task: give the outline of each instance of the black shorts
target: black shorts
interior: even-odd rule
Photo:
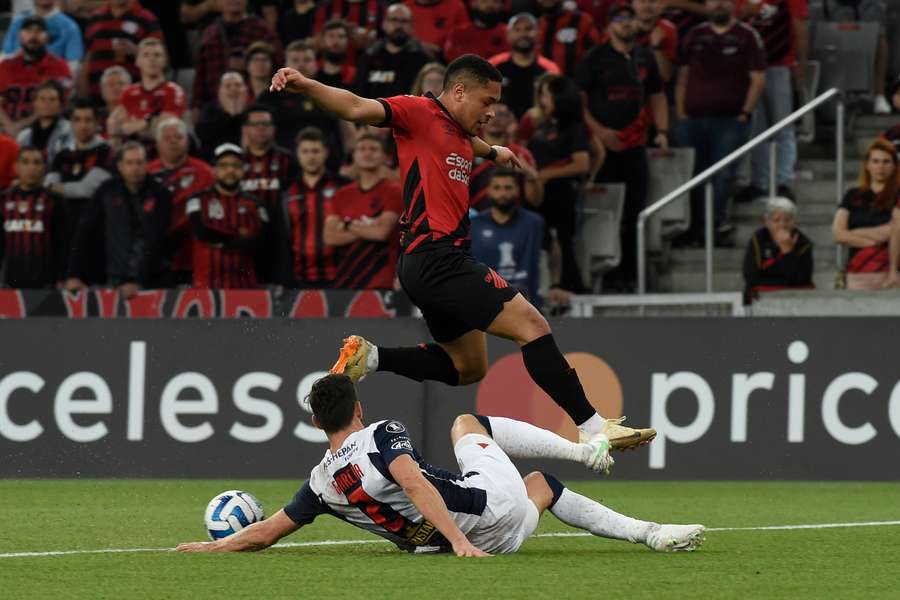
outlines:
[[[468,251],[457,248],[434,248],[411,254],[401,254],[398,266],[398,277],[405,292],[420,310],[435,341],[440,342],[450,342],[473,330],[485,330],[503,309],[503,305],[515,297],[518,292],[486,265],[477,262]]]

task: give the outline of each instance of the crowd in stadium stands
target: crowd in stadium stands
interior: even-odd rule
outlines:
[[[591,289],[576,261],[577,207],[586,182],[625,183],[621,265],[604,277],[605,291],[633,291],[636,282],[635,224],[648,199],[648,147],[664,154],[671,145],[693,146],[699,172],[791,112],[805,78],[808,44],[808,0],[404,0],[189,0],[141,3],[136,0],[15,0],[0,63],[0,183],[3,195],[3,285],[24,288],[116,285],[127,298],[143,288],[188,285],[213,288],[256,287],[395,289],[398,223],[404,209],[391,130],[343,123],[302,95],[268,91],[272,74],[284,64],[329,85],[348,88],[365,97],[440,93],[445,64],[471,52],[489,59],[503,75],[503,96],[482,136],[489,142],[510,147],[525,166],[515,172],[476,158],[470,176],[473,252],[536,303],[564,304],[569,295]],[[834,240],[851,248],[847,286],[872,289],[897,280],[888,272],[892,214],[896,203],[898,126],[869,148],[858,187],[849,191],[834,220]],[[777,137],[777,197],[765,199],[765,225],[750,238],[743,267],[749,295],[770,287],[811,287],[812,243],[795,227],[794,170],[797,154],[794,130],[786,127]],[[823,0],[825,20],[883,20],[883,5],[874,0],[853,3]],[[728,172],[714,179],[717,244],[733,244]],[[733,199],[750,202],[766,194],[769,160],[763,147],[752,158],[751,182]],[[875,112],[900,111],[900,85],[885,92],[886,45],[881,34]],[[677,243],[690,246],[701,243],[704,213],[700,197],[692,198],[692,228]],[[541,270],[549,273],[550,291],[539,297]]]

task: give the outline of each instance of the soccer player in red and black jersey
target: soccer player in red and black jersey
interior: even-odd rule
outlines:
[[[282,284],[291,288],[330,288],[336,276],[334,247],[326,244],[324,240],[325,220],[328,208],[338,189],[350,183],[349,179],[326,169],[328,149],[324,135],[318,128],[309,127],[300,131],[297,137],[296,150],[301,175],[288,188],[282,198],[280,209],[273,216],[274,226],[279,243],[279,278]]]
[[[540,47],[543,56],[555,62],[561,69],[564,74],[570,75],[574,73],[577,65],[588,50],[599,43],[600,39],[593,18],[588,14],[577,9],[565,9],[563,0],[538,0],[539,13]]]
[[[485,332],[518,342],[523,352],[524,366],[536,383],[568,413],[586,437],[602,441],[605,435],[611,447],[622,448],[649,442],[656,434],[652,429],[635,430],[598,416],[589,403],[577,375],[558,348],[546,320],[537,309],[488,267],[475,261],[469,250],[469,179],[474,156],[486,157],[501,164],[519,164],[509,148],[489,145],[477,136],[493,116],[491,107],[499,101],[502,76],[489,62],[475,55],[464,55],[448,66],[441,96],[402,96],[374,100],[360,97],[348,91],[326,86],[289,69],[280,69],[273,78],[272,89],[303,93],[339,117],[353,122],[391,127],[397,143],[403,183],[404,212],[401,218],[401,255],[397,271],[403,289],[421,311],[436,343],[404,348],[379,348],[356,335],[348,338],[334,369],[356,380],[376,370],[391,371],[418,381],[435,380],[458,386],[479,381],[488,370]]]
[[[227,143],[216,148],[214,155],[215,184],[186,201],[186,212],[194,234],[193,263],[193,287],[214,289],[229,288],[251,288],[258,287],[254,259],[257,241],[269,219],[265,208],[253,197],[240,190],[244,168],[244,151],[236,145]]]
[[[188,101],[185,94],[179,84],[165,80],[165,71],[168,59],[165,46],[158,38],[146,38],[139,43],[136,64],[140,71],[140,81],[125,88],[122,93],[120,106],[113,110],[109,118],[107,128],[111,138],[123,138],[122,127],[126,121],[136,122],[139,129],[129,127],[130,131],[147,143],[152,145],[154,132],[159,121],[169,117],[182,118]]]
[[[25,19],[19,32],[21,50],[13,56],[0,61],[0,125],[9,134],[13,136],[33,122],[36,117],[32,116],[34,99],[39,86],[49,80],[55,80],[67,89],[71,87],[71,72],[65,60],[50,53],[47,49],[47,25],[42,17],[33,16]]]
[[[182,120],[175,117],[170,117],[161,121],[157,128],[156,141],[159,157],[148,164],[148,172],[158,177],[167,187],[172,194],[172,219],[168,234],[174,254],[170,266],[173,285],[191,283],[193,237],[185,208],[186,201],[200,191],[212,186],[215,181],[213,171],[207,163],[188,154],[189,145],[186,125]]]
[[[327,245],[335,247],[336,275],[333,287],[355,289],[393,289],[399,252],[398,220],[403,208],[402,194],[399,184],[385,177],[383,168],[385,155],[383,141],[376,134],[363,134],[357,141],[353,154],[353,164],[358,174],[357,181],[340,189],[326,208],[327,214],[323,238]]]
[[[0,263],[4,273],[3,282],[6,287],[29,289],[51,287],[63,281],[65,260],[65,225],[61,204],[62,198],[41,185],[46,171],[46,162],[39,148],[25,146],[19,152],[16,163],[18,174],[18,184],[3,193],[0,208],[0,233],[3,237],[0,247]]]

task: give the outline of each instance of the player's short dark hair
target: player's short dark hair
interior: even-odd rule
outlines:
[[[310,407],[320,427],[327,433],[333,433],[347,427],[353,420],[357,398],[353,382],[346,375],[338,374],[331,374],[315,381],[308,396]]]
[[[459,79],[466,79],[473,80],[482,86],[486,85],[490,82],[495,82],[502,83],[503,79],[502,75],[490,62],[479,56],[472,54],[466,54],[456,59],[449,64],[444,74],[443,89],[448,91]]]
[[[70,117],[73,115],[76,110],[91,110],[94,117],[96,118],[97,114],[97,107],[90,99],[83,97],[75,97],[70,101],[68,113]]]
[[[300,130],[295,137],[295,147],[299,146],[301,142],[318,142],[326,146],[324,134],[320,128],[313,126],[307,126]]]
[[[271,116],[274,123],[275,114],[273,110],[269,106],[262,104],[254,104],[245,109],[242,120],[242,124],[246,125],[249,120],[250,113],[264,112]]]
[[[384,140],[375,133],[368,132],[364,133],[357,138],[357,143],[364,141],[372,141],[378,144],[383,153],[386,151],[385,144]]]
[[[46,163],[46,159],[44,155],[42,150],[37,146],[28,144],[20,147],[17,155],[17,161],[21,159],[25,154],[30,153],[36,153],[41,156],[44,163]]]

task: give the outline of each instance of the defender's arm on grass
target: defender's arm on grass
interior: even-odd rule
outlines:
[[[270,518],[253,524],[237,532],[230,536],[216,541],[184,543],[178,545],[176,550],[180,552],[225,552],[258,551],[272,546],[282,538],[298,530],[303,525],[293,521],[282,509]]]
[[[445,538],[452,544],[453,550],[458,556],[473,557],[485,557],[490,555],[473,546],[456,524],[450,515],[443,499],[437,490],[424,476],[418,464],[408,454],[402,454],[389,463],[388,469],[396,482],[413,503],[425,519],[432,523]]]
[[[384,123],[387,113],[380,101],[361,97],[347,90],[326,85],[306,77],[294,69],[282,68],[273,76],[270,90],[274,92],[281,91],[304,94],[320,106],[340,118],[355,123],[371,125],[378,125]],[[503,146],[491,146],[477,137],[472,137],[473,153],[479,157],[488,157],[498,164],[521,168],[519,161],[512,151]]]

